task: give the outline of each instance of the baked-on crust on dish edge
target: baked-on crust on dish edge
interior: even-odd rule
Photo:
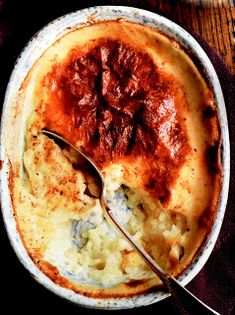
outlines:
[[[9,128],[14,129],[14,135],[23,134],[25,143],[23,155],[19,148],[17,136],[8,136],[8,151],[12,166],[11,177],[11,192],[18,229],[25,247],[35,264],[57,284],[85,295],[104,298],[130,296],[151,290],[162,284],[129,245],[104,218],[98,199],[92,196],[90,192],[96,190],[96,185],[91,176],[78,165],[74,152],[60,146],[46,136],[39,133],[42,128],[47,128],[58,133],[71,142],[83,148],[97,163],[102,170],[107,186],[107,200],[127,228],[163,269],[177,277],[189,266],[202,246],[212,226],[217,208],[221,185],[220,142],[220,131],[217,112],[212,93],[202,75],[184,49],[173,39],[149,27],[119,20],[98,23],[71,31],[48,48],[36,62],[25,80],[13,107]]]

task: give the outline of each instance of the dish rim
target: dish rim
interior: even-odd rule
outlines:
[[[230,155],[229,136],[227,118],[225,105],[220,83],[214,68],[209,58],[199,44],[190,34],[177,24],[162,16],[148,11],[131,7],[119,6],[96,6],[69,13],[58,18],[49,23],[36,33],[29,41],[17,59],[8,84],[3,105],[1,123],[1,138],[0,159],[4,161],[2,170],[0,176],[1,186],[0,188],[3,220],[12,246],[19,259],[24,266],[38,282],[48,289],[61,297],[86,307],[104,309],[124,309],[148,305],[166,298],[169,294],[161,292],[157,293],[147,293],[131,297],[102,299],[91,297],[87,297],[57,285],[42,272],[35,265],[30,258],[25,248],[18,232],[16,223],[13,212],[8,182],[9,178],[9,161],[7,160],[6,147],[4,144],[4,123],[7,118],[7,110],[11,103],[12,98],[18,93],[20,85],[24,80],[34,63],[51,44],[67,33],[80,27],[91,24],[89,20],[92,16],[92,23],[107,20],[115,20],[122,18],[128,21],[146,25],[159,29],[168,35],[174,38],[196,57],[202,66],[209,81],[216,101],[221,131],[221,137],[222,141],[221,150],[221,161],[223,172],[222,186],[219,203],[215,220],[211,231],[205,244],[191,266],[179,277],[179,281],[184,285],[188,283],[195,277],[205,264],[211,253],[217,240],[224,216],[225,212],[229,186],[230,164]],[[37,53],[33,53],[35,49]]]

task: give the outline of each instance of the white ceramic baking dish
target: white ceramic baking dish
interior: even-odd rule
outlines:
[[[190,282],[197,274],[206,262],[216,242],[221,226],[225,211],[226,203],[228,194],[230,157],[228,128],[225,105],[219,81],[215,71],[209,59],[203,50],[193,37],[182,28],[169,20],[159,15],[146,11],[130,7],[108,6],[99,6],[86,9],[69,14],[57,19],[46,26],[31,39],[19,57],[16,63],[7,88],[3,109],[1,127],[1,160],[4,161],[1,173],[1,197],[3,218],[5,223],[7,232],[12,245],[18,257],[27,270],[28,269],[35,279],[51,291],[60,296],[76,303],[87,307],[107,309],[119,309],[136,307],[150,304],[159,301],[168,296],[166,293],[160,291],[155,293],[150,293],[129,298],[118,298],[100,299],[83,296],[55,284],[37,268],[28,255],[23,245],[19,234],[17,230],[16,222],[13,213],[12,204],[9,187],[9,174],[10,164],[7,154],[7,146],[5,134],[7,129],[9,130],[9,113],[14,100],[17,96],[23,82],[29,71],[35,62],[49,46],[72,29],[76,29],[90,23],[107,20],[125,19],[125,20],[142,24],[155,28],[174,38],[185,47],[186,50],[196,58],[204,72],[212,89],[218,110],[222,139],[222,152],[223,182],[220,200],[215,221],[210,234],[206,242],[199,255],[192,265],[180,276],[179,281],[184,285]],[[19,144],[23,151],[23,146],[22,135],[10,135],[13,137],[19,137]],[[19,111],[16,115],[23,115]]]

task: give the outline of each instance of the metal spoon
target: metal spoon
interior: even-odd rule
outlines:
[[[90,169],[92,169],[93,176],[96,178],[100,188],[100,192],[98,197],[100,200],[102,208],[106,217],[115,225],[117,229],[124,237],[130,244],[137,253],[143,258],[146,263],[152,270],[161,280],[165,288],[174,299],[177,307],[180,314],[195,314],[199,315],[208,314],[214,314],[221,315],[212,309],[200,300],[179,283],[173,276],[167,274],[150,256],[134,239],[126,229],[122,225],[114,215],[112,211],[109,207],[106,202],[106,188],[104,180],[102,174],[100,170],[94,161],[85,153],[79,148],[78,148],[59,135],[51,131],[42,129],[41,133],[46,135],[51,138],[56,142],[56,140],[61,142],[70,146],[84,158],[88,164]]]

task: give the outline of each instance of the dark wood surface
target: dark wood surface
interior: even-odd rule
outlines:
[[[234,27],[235,21],[234,1],[199,1],[145,0],[141,1],[135,0],[106,1],[100,0],[83,1],[79,0],[54,1],[50,0],[42,0],[38,1],[34,0],[27,1],[21,0],[0,0],[0,103],[2,104],[7,83],[15,61],[17,57],[27,42],[39,29],[52,20],[67,13],[90,6],[99,5],[128,5],[146,9],[163,15],[171,19],[180,24],[188,30],[192,30],[199,35],[211,45],[218,53],[224,61],[232,73],[235,74],[235,41],[234,37],[235,31]],[[1,257],[0,261],[1,277],[1,304],[2,314],[7,314],[15,311],[30,314],[33,312],[44,313],[57,312],[65,314],[87,314],[102,313],[104,312],[80,308],[61,299],[49,292],[35,281],[28,273],[17,259],[11,247],[4,228],[2,220],[0,220]],[[157,315],[172,314],[177,314],[173,303],[169,300],[166,300],[151,306],[128,311],[130,315],[144,314],[146,312]],[[118,311],[114,314],[122,314],[127,312],[122,311]]]
[[[43,25],[53,19],[61,15],[84,7],[102,4],[127,5],[144,8],[161,14],[173,20],[188,29],[193,31],[199,35],[215,49],[224,61],[232,73],[235,74],[235,0],[189,0],[185,1],[175,0],[130,0],[104,1],[100,0],[86,1],[73,1],[69,0],[65,1],[52,1],[48,0],[34,1],[0,0],[0,48],[6,46],[6,42],[12,40],[17,42],[11,44],[16,54],[22,48],[29,38]],[[52,2],[56,3],[53,8]]]
[[[200,1],[196,0],[188,1],[165,1],[149,0],[148,2],[151,10],[159,12],[180,24],[187,29],[193,31],[199,35],[219,54],[233,74],[235,74],[235,7],[234,9],[235,1],[223,1],[219,0],[211,1]]]

